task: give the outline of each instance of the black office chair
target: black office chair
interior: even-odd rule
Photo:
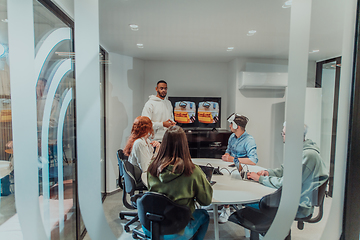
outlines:
[[[142,171],[139,167],[135,166],[125,159],[120,159],[122,160],[123,174],[123,195],[122,200],[125,207],[132,210],[136,209],[136,199],[141,196],[134,194],[137,192],[141,194],[148,188],[142,183],[141,176]],[[129,226],[139,220],[138,215],[136,211],[121,211],[119,214],[119,218],[123,219],[127,216],[131,216],[134,218],[125,224],[124,229],[128,233],[130,230]],[[131,196],[130,197],[130,201],[129,203],[127,195]]]
[[[314,207],[318,207],[318,212],[316,216],[314,218],[311,213],[311,215],[305,218],[295,218],[295,221],[297,221],[297,227],[299,230],[303,230],[304,226],[304,222],[311,223],[315,223],[319,222],[322,218],[323,214],[323,205],[324,199],[327,194],[326,190],[328,182],[328,178],[317,190],[318,191],[313,191],[313,205]]]
[[[163,235],[175,234],[179,232],[185,228],[190,220],[191,216],[191,210],[186,206],[180,205],[176,203],[171,200],[166,196],[162,194],[153,192],[146,192],[142,197],[137,200],[138,213],[141,224],[151,233],[151,238],[148,238],[144,233],[134,229],[132,235],[134,239],[140,239],[138,238],[156,240],[160,239],[160,236]]]
[[[236,223],[251,231],[250,240],[259,240],[259,234],[265,235],[272,223],[274,219],[277,212],[281,197],[282,191],[282,187],[273,193],[265,196],[260,200],[259,205],[260,209],[256,209],[251,207],[246,207],[235,212],[229,217],[229,221]],[[322,217],[323,209],[322,211],[326,187],[327,185],[327,180],[319,187],[313,191],[313,196],[320,196],[314,199],[314,206],[319,207],[319,214],[316,218],[312,218],[312,215],[305,218],[298,218],[294,220],[298,222],[298,228],[303,230],[304,222],[314,223],[320,221]],[[285,239],[286,240],[291,240],[291,230]]]
[[[124,180],[123,173],[124,172],[123,167],[123,160],[128,160],[128,156],[124,156],[126,155],[124,154],[122,149],[119,149],[116,154],[118,161],[119,172],[119,176],[118,183],[120,188],[123,189],[123,184]]]

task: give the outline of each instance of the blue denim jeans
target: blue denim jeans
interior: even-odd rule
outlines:
[[[206,210],[202,209],[196,209],[192,214],[194,219],[191,219],[190,221],[186,227],[183,234],[174,234],[161,236],[161,238],[159,239],[166,240],[187,240],[194,236],[196,233],[196,235],[193,240],[201,240],[204,238],[208,228],[210,217],[209,219],[209,215]],[[150,238],[151,234],[146,228],[142,227],[143,230],[146,235]]]
[[[1,186],[0,196],[7,196],[11,194],[10,189],[10,178],[8,174],[7,176],[6,176],[0,180],[0,188]]]
[[[257,209],[259,209],[259,202],[255,202],[257,203],[251,203],[242,205],[245,207],[251,207]]]

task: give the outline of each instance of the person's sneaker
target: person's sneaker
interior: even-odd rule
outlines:
[[[222,209],[219,217],[218,220],[219,223],[225,223],[227,222],[230,215],[230,207],[227,208],[223,207]]]
[[[202,207],[204,209],[208,211],[209,211],[213,210],[213,206],[211,203],[210,205]]]

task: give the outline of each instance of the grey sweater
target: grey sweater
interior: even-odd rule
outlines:
[[[312,203],[314,200],[312,195],[312,191],[318,187],[327,180],[328,176],[328,171],[320,155],[319,149],[315,142],[309,139],[304,141],[303,146],[302,174],[302,184],[300,200],[298,211],[296,217],[301,218],[306,217],[313,213],[314,208]],[[266,170],[269,172],[269,176],[260,176],[259,182],[266,186],[276,188],[280,188],[282,185],[283,177],[283,173],[284,169],[282,164],[280,168]]]

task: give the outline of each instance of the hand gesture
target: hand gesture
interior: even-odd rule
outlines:
[[[252,172],[248,172],[247,174],[247,178],[250,179],[251,179],[258,182],[260,177],[261,176],[257,174],[259,173]]]
[[[152,141],[150,144],[154,147],[159,147],[160,145],[161,144],[157,141]]]
[[[260,170],[262,171],[258,171],[257,174],[260,176],[269,176],[269,172],[266,170]]]
[[[163,125],[164,127],[168,128],[175,125],[176,123],[170,119],[169,119],[165,121],[164,120]]]
[[[230,154],[228,153],[224,153],[226,154],[222,155],[222,160],[226,162],[233,162],[234,158],[235,157],[230,156]]]
[[[156,152],[158,152],[160,147],[160,143],[157,141],[152,141],[150,144],[154,147]]]

